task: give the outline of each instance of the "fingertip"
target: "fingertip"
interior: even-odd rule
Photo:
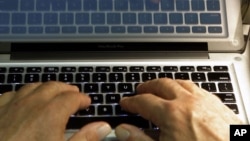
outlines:
[[[82,128],[69,139],[69,141],[80,141],[78,140],[84,141],[88,141],[103,140],[112,130],[112,129],[108,123],[104,122],[93,122],[95,123],[91,123],[86,125]]]
[[[140,141],[152,141],[152,139],[143,132],[143,131],[136,127],[132,125],[126,124],[122,124],[118,126],[115,129],[115,133],[118,140],[123,141],[135,141],[133,140]]]

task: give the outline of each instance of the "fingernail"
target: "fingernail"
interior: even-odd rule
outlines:
[[[130,134],[130,132],[126,129],[120,126],[116,128],[115,133],[117,137],[120,141],[125,141],[129,138]]]
[[[97,132],[99,136],[99,138],[103,139],[104,138],[110,133],[112,129],[111,128],[108,124],[105,124],[101,126],[97,129]]]

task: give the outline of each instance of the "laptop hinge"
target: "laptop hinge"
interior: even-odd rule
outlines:
[[[167,43],[141,43],[135,42],[137,43],[13,43],[11,46],[11,59],[14,60],[75,60],[79,60],[86,59],[84,60],[107,59],[191,59],[189,58],[198,59],[208,59],[208,47],[207,43],[173,43],[175,42]]]

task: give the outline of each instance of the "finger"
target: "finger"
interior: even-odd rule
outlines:
[[[177,82],[178,83],[185,89],[190,92],[191,95],[196,96],[203,96],[201,97],[207,96],[211,96],[212,94],[206,90],[198,87],[196,84],[191,81],[187,80],[176,80]]]
[[[164,99],[166,99],[170,100],[174,99],[180,95],[182,95],[186,93],[188,93],[188,91],[181,86],[177,81],[171,79],[165,78],[160,78],[162,79],[157,79],[145,82],[145,83],[140,84],[137,88],[137,92],[140,93],[151,93],[156,95]]]
[[[12,91],[11,92],[7,92],[2,94],[1,96],[0,94],[0,107],[5,105],[10,102],[13,98],[16,92]]]
[[[16,96],[15,94],[16,99],[19,99],[26,96],[27,95],[29,95],[31,93],[37,88],[41,85],[43,84],[39,82],[35,83],[33,83],[27,84],[23,86],[18,90]]]
[[[70,91],[75,92],[79,92],[79,90],[77,86],[69,85],[65,83],[59,82],[57,82],[52,81],[44,83],[38,87],[29,94],[32,94],[32,99],[42,101],[48,101],[52,99],[54,97],[64,92]]]
[[[117,126],[115,130],[115,132],[116,136],[119,141],[153,141],[153,139],[152,139],[148,136],[141,130],[134,126],[126,124],[122,124],[118,126]]]
[[[112,129],[111,128],[108,123],[102,122],[94,122],[96,123],[91,123],[85,126],[76,133],[70,138],[69,139],[68,141],[98,141],[103,139],[110,133]]]
[[[88,108],[91,103],[91,99],[87,95],[80,93],[72,91],[68,91],[63,93],[62,93],[51,100],[48,105],[50,105],[49,109],[48,107],[49,112],[55,112],[56,109],[57,114],[63,117],[67,117],[67,118],[71,115],[75,113],[80,109]]]
[[[162,117],[165,113],[171,112],[173,112],[168,109],[170,106],[166,105],[170,102],[152,94],[141,94],[143,95],[138,95],[130,97],[125,97],[121,99],[120,104],[122,108],[123,109],[132,113],[136,113],[140,115],[144,118],[152,122],[159,127],[160,127],[161,123],[165,122],[161,120],[167,120]]]

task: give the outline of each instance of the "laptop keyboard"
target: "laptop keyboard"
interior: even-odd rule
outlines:
[[[60,38],[65,37],[66,40],[71,37],[76,38],[86,38],[98,35],[99,36],[124,37],[153,36],[164,37],[168,36],[175,37],[222,37],[226,36],[227,30],[225,18],[224,0],[162,0],[158,3],[152,2],[154,0],[0,0],[0,39],[21,39],[44,38],[48,39],[52,38]]]
[[[81,91],[86,93],[90,96],[92,103],[88,109],[79,111],[70,117],[67,129],[77,129],[92,121],[106,121],[110,123],[112,127],[114,127],[121,123],[128,123],[136,125],[142,128],[157,128],[146,120],[137,115],[126,112],[121,109],[119,102],[122,97],[132,96],[136,94],[135,89],[138,84],[157,78],[162,78],[166,77],[174,79],[178,79],[191,80],[200,87],[216,95],[230,108],[238,115],[239,111],[236,102],[233,85],[231,82],[231,78],[228,66],[112,66],[59,66],[47,66],[43,67],[33,66],[23,67],[19,65],[17,66],[12,66],[6,65],[10,67],[4,67],[0,66],[0,94],[9,91],[16,91],[25,84],[40,81],[44,82],[53,80],[65,82],[77,86]]]

